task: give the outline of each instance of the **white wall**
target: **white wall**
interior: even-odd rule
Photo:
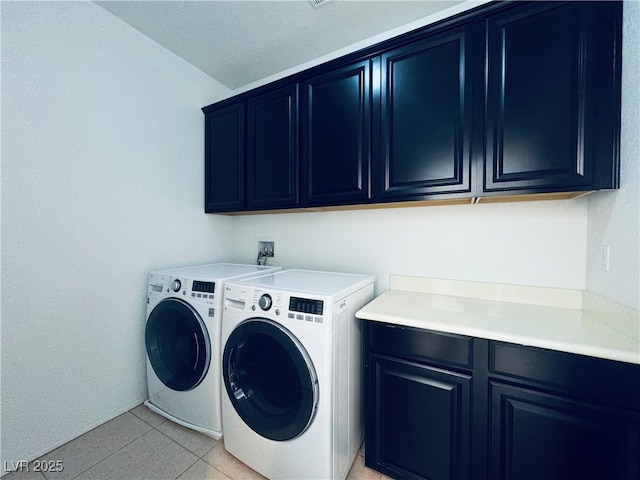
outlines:
[[[256,256],[258,239],[275,240],[276,262],[286,267],[298,267],[374,274],[377,278],[377,292],[388,289],[388,278],[391,273],[431,277],[574,288],[582,289],[585,285],[586,219],[586,202],[581,199],[569,202],[555,201],[505,204],[421,207],[361,211],[304,213],[235,217],[233,225],[235,261],[247,261]]]
[[[146,397],[144,330],[146,275],[151,268],[224,260],[230,247],[231,219],[203,214],[203,117],[199,109],[229,93],[226,88],[90,2],[2,2],[2,286],[2,462],[34,458],[142,402]]]
[[[603,192],[589,199],[588,218],[588,270],[587,285],[589,290],[640,310],[640,85],[640,2],[624,2],[622,86],[621,177],[621,187],[619,191]],[[610,246],[610,268],[607,273],[602,267],[602,252],[605,245]]]

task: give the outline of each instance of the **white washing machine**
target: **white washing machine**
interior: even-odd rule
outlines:
[[[300,270],[286,270],[252,279],[228,282],[225,287],[222,338],[223,351],[222,366],[223,385],[222,408],[226,450],[253,469],[270,479],[345,479],[362,441],[361,327],[354,313],[373,298],[375,277],[371,276]]]
[[[148,300],[145,333],[149,398],[145,403],[150,409],[180,424],[216,438],[222,437],[221,405],[220,344],[223,288],[225,280],[259,275],[280,270],[280,267],[218,263],[150,272],[148,282]]]

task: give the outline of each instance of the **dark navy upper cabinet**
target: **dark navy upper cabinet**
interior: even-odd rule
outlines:
[[[248,100],[247,155],[247,208],[254,209],[294,207],[298,202],[298,85],[294,84]]]
[[[475,197],[509,197],[526,194],[562,194],[559,198],[570,198],[586,191],[619,188],[620,97],[622,2],[537,2],[493,2],[203,108],[206,123],[205,188],[207,212],[233,212],[325,207],[451,199],[459,203]]]
[[[386,200],[446,193],[471,193],[471,170],[472,88],[474,75],[472,56],[472,24],[461,28],[431,36],[423,40],[405,45],[381,55],[381,71],[380,148],[376,157],[376,196]],[[475,42],[483,42],[481,32]]]
[[[370,184],[369,180],[371,145],[371,111],[370,106],[371,84],[371,72],[370,59],[318,75],[304,83],[304,141],[303,154],[305,170],[304,180],[306,204],[310,206],[360,203],[367,202],[370,197]]]
[[[244,103],[240,102],[226,107],[209,109],[205,114],[205,213],[241,211],[245,205],[244,197],[245,191],[245,140]]]
[[[620,116],[619,95],[621,2],[535,2],[489,16],[487,23],[487,100],[484,191],[563,191],[614,188],[618,187],[618,159],[617,154]]]

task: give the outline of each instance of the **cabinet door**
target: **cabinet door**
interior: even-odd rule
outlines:
[[[471,160],[472,68],[472,25],[461,28],[392,50],[381,56],[381,158],[375,157],[376,177],[376,196],[385,199],[400,199],[433,194],[471,192]]]
[[[297,84],[248,100],[247,172],[247,204],[249,208],[278,208],[296,206],[298,202],[298,89]]]
[[[616,188],[618,183],[618,145],[620,110],[619,99],[619,53],[621,2],[532,2],[532,5],[516,8],[491,17],[487,22],[487,98],[484,191],[521,190],[530,192]]]
[[[582,480],[587,479],[638,480],[640,476],[638,461],[640,430],[640,414],[604,408],[522,388],[492,383],[491,388],[492,410],[491,437],[492,441],[491,478],[498,480]]]
[[[367,414],[365,431],[366,437],[366,465],[395,478],[401,478],[441,480],[469,478],[469,451],[471,376],[378,355],[370,355]]]
[[[242,210],[244,206],[245,165],[244,136],[244,103],[239,103],[208,112],[205,116],[205,212],[210,213]]]
[[[367,201],[370,197],[369,171],[371,146],[370,83],[370,60],[362,62],[325,73],[304,83],[305,97],[304,157],[305,162],[306,204],[311,205],[349,204]]]

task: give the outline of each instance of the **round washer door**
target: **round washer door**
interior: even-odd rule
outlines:
[[[230,400],[237,413],[250,428],[260,435],[269,439],[279,441],[289,440],[300,435],[311,425],[317,409],[319,398],[319,390],[316,372],[307,351],[292,333],[280,324],[264,318],[251,318],[239,324],[233,331],[226,342],[223,354],[223,374],[226,390]]]
[[[158,378],[168,387],[177,391],[186,391],[194,388],[199,385],[206,375],[210,364],[211,354],[210,342],[207,330],[198,312],[186,302],[177,298],[168,298],[161,301],[151,312],[147,320],[145,334],[145,339],[147,354],[151,365]]]

